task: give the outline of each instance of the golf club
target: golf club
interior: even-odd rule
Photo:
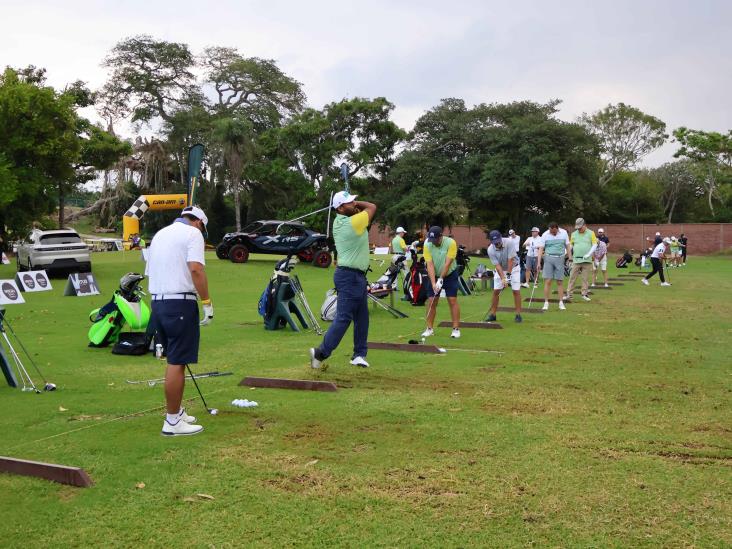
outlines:
[[[126,383],[131,384],[146,384],[151,387],[153,387],[159,383],[165,382],[165,378],[154,378],[156,379],[140,380],[126,380]],[[197,380],[198,379],[213,377],[219,377],[233,375],[233,372],[221,372],[215,371],[213,372],[209,372],[198,374],[194,376]],[[191,379],[190,376],[186,376],[186,378]]]
[[[342,178],[343,178],[345,187],[345,191],[350,194],[349,181],[348,167],[347,163],[343,162],[340,166],[340,170]]]
[[[529,302],[528,309],[531,309],[533,301],[534,294],[539,282],[539,278],[541,275],[541,273],[537,271],[536,279],[533,284]]]
[[[47,381],[27,349],[13,329],[11,324],[6,317],[6,312],[4,308],[0,308],[0,332],[5,340],[12,357],[19,371],[23,385],[23,391],[35,391],[37,394],[41,392],[35,385],[30,377],[19,356],[12,345],[5,329],[6,325],[10,333],[21,348],[35,370],[44,383],[44,391],[53,391],[57,388],[55,384]]]
[[[208,413],[212,415],[218,415],[218,409],[213,408],[209,408],[201,391],[198,385],[195,377],[191,370],[189,365],[187,363],[186,366],[190,375],[205,407]]]

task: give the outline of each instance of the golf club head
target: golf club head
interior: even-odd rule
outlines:
[[[44,387],[44,390],[49,392],[54,391],[57,389],[56,385],[53,383],[52,383],[48,382],[50,383],[46,383]]]

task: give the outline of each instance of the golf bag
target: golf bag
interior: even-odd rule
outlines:
[[[322,331],[308,303],[298,277],[290,274],[297,262],[298,261],[290,256],[276,263],[273,275],[259,300],[258,309],[264,320],[265,330],[277,330],[289,325],[293,331],[300,331],[293,317],[298,319],[303,329],[312,329],[320,335]]]
[[[106,347],[113,343],[117,343],[125,323],[133,330],[147,330],[151,314],[149,306],[142,299],[144,293],[140,287],[140,282],[146,277],[138,273],[128,273],[120,279],[120,287],[114,293],[110,302],[100,308],[92,310],[89,315],[89,319],[93,323],[88,332],[89,347]],[[148,335],[148,346],[152,336]]]
[[[392,261],[385,273],[374,282],[370,284],[370,289],[374,292],[388,289],[395,290],[397,287],[397,282],[399,273],[403,268],[407,255],[397,254],[393,256]]]
[[[412,250],[412,264],[409,271],[405,277],[403,284],[403,290],[404,294],[409,300],[413,306],[420,306],[424,305],[427,299],[427,286],[429,279],[425,263],[424,258],[416,259],[416,252]]]
[[[653,248],[648,248],[639,255],[635,260],[635,265],[639,267],[645,268],[651,264],[650,258],[653,250]]]
[[[627,268],[628,264],[633,261],[633,257],[630,251],[626,250],[621,257],[616,260],[616,268]]]
[[[470,260],[465,251],[465,247],[459,244],[456,259],[458,278],[458,288],[462,295],[471,295],[474,290],[474,284],[470,277],[470,272],[468,267]],[[466,271],[468,272],[468,279],[467,282],[463,276]]]
[[[573,261],[568,258],[565,258],[564,271],[564,273],[565,277],[569,277],[571,274],[572,267],[573,265]]]
[[[337,312],[337,292],[335,288],[326,291],[326,297],[321,307],[321,319],[325,321],[332,321],[335,319]]]

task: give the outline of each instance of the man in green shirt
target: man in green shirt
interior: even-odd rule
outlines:
[[[450,337],[456,338],[460,337],[459,325],[460,321],[460,310],[457,302],[458,278],[456,258],[457,254],[457,244],[454,239],[442,235],[442,228],[438,226],[432,226],[429,231],[427,240],[424,245],[423,256],[426,263],[429,280],[427,287],[427,329],[422,333],[422,337],[428,337],[434,334],[433,326],[440,295],[443,288],[447,298],[451,314],[453,330]]]
[[[400,226],[396,230],[396,234],[394,238],[391,243],[391,250],[393,254],[398,254],[402,255],[406,254],[407,250],[407,245],[404,239],[406,232],[404,228]]]
[[[573,262],[565,300],[571,299],[577,277],[581,276],[582,280],[581,291],[582,299],[589,301],[591,300],[588,294],[589,286],[589,278],[592,272],[592,256],[597,246],[597,239],[594,232],[587,228],[584,218],[576,218],[575,229],[570,238],[571,254]]]
[[[369,254],[368,227],[376,211],[376,206],[370,202],[356,201],[356,197],[343,190],[333,196],[331,207],[337,212],[333,225],[333,236],[339,261],[333,278],[338,295],[336,317],[324,337],[319,347],[310,349],[311,368],[320,368],[323,360],[329,357],[339,344],[349,326],[353,322],[354,347],[351,364],[360,367],[369,367],[366,360],[369,320],[366,273],[369,267]]]

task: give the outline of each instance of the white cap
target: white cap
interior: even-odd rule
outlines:
[[[540,229],[538,227],[534,227],[530,230],[533,232],[540,232]]]
[[[656,232],[655,235],[656,236],[661,236],[661,233],[660,232]]]
[[[190,215],[202,221],[205,227],[207,227],[208,220],[207,217],[201,208],[197,206],[188,206],[182,210],[181,214]]]
[[[352,195],[346,191],[341,191],[334,194],[332,199],[331,208],[335,209],[339,208],[341,205],[352,202],[357,198],[357,195]]]
[[[514,235],[515,233],[514,229],[510,229],[508,232],[509,235]]]
[[[604,228],[599,228],[598,231],[598,233],[604,233]]]
[[[395,233],[397,234],[402,233],[406,233],[406,231],[403,227],[399,226],[396,230]]]
[[[667,237],[663,239],[663,242],[667,244],[670,244],[672,240]]]

